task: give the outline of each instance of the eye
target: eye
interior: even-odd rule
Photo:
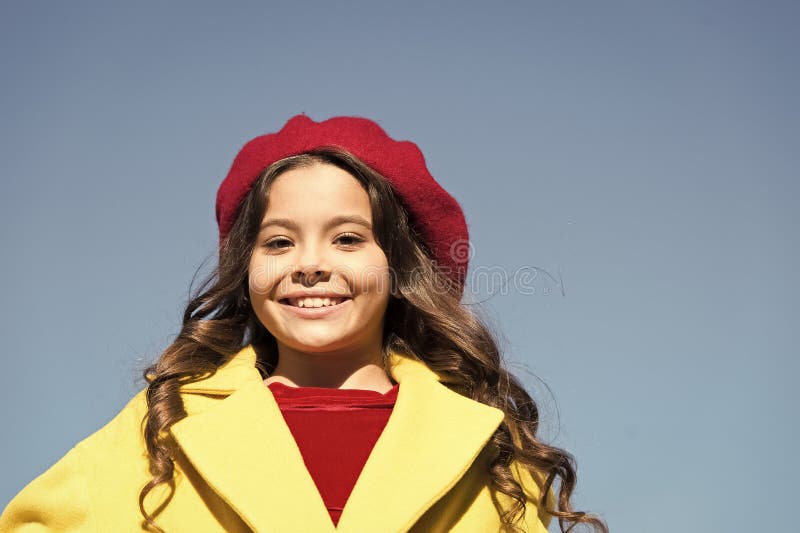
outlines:
[[[365,239],[358,235],[353,233],[346,233],[340,235],[336,238],[336,242],[342,242],[346,246],[353,246],[360,243],[365,242]]]
[[[279,237],[280,238],[275,238],[264,243],[264,247],[270,249],[281,249],[285,247],[280,244],[286,243],[291,244],[291,241],[285,238]]]

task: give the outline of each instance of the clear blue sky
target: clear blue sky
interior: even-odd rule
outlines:
[[[800,471],[797,453],[798,300],[798,155],[800,148],[797,4],[792,2],[686,1],[527,2],[295,2],[281,6],[266,2],[140,2],[112,8],[105,2],[4,2],[0,10],[0,242],[2,249],[0,336],[4,346],[0,416],[4,430],[0,506],[85,436],[104,425],[143,384],[134,371],[166,347],[177,331],[193,271],[215,253],[214,199],[217,187],[241,145],[255,135],[276,130],[291,116],[304,111],[316,120],[353,113],[376,119],[393,137],[413,140],[423,149],[433,175],[463,204],[475,249],[471,267],[514,272],[541,268],[534,293],[477,286],[473,294],[498,329],[509,361],[533,372],[522,375],[542,407],[543,438],[572,452],[578,461],[577,507],[604,515],[614,533],[785,531]]]

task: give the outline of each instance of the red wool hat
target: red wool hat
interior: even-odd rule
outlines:
[[[358,117],[334,117],[317,123],[305,115],[296,115],[287,121],[280,131],[259,136],[246,143],[236,156],[230,169],[217,191],[216,214],[221,242],[230,230],[237,216],[242,202],[256,180],[269,165],[281,159],[324,146],[334,146],[342,148],[354,155],[388,180],[410,215],[410,222],[422,237],[440,268],[456,282],[462,292],[468,266],[469,252],[467,224],[462,209],[456,200],[436,182],[426,167],[424,157],[417,145],[409,141],[397,141],[388,136],[380,126],[369,119]]]

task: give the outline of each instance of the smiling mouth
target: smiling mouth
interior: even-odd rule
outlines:
[[[338,297],[336,298],[305,298],[301,299],[291,298],[284,298],[279,300],[280,305],[281,304],[303,309],[320,309],[332,307],[335,307],[351,299],[348,297]]]

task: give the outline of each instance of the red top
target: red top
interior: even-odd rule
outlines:
[[[297,444],[306,465],[328,510],[334,525],[338,525],[339,518],[346,502],[375,443],[385,427],[395,403],[399,389],[399,383],[384,394],[372,390],[313,387],[292,387],[276,381],[268,385]]]

